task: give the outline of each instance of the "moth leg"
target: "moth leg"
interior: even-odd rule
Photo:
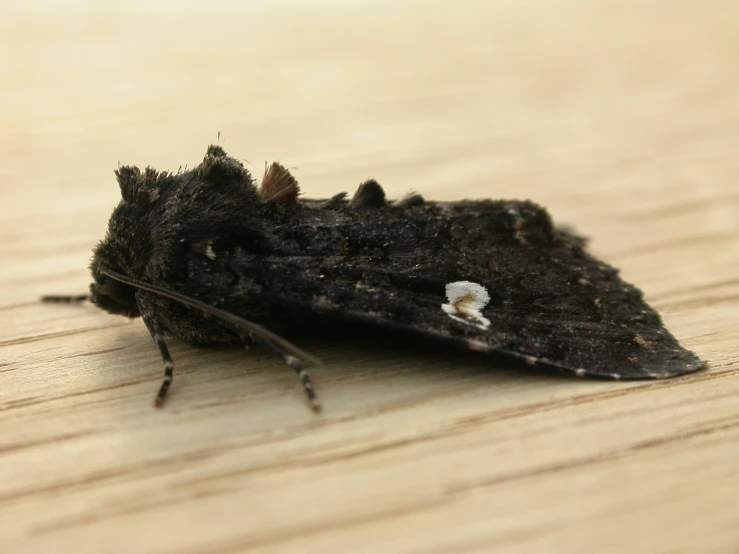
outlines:
[[[89,300],[90,296],[86,294],[82,295],[47,295],[42,297],[40,302],[51,303],[80,303]]]
[[[270,350],[277,355],[280,359],[294,370],[300,379],[305,393],[314,412],[321,412],[321,407],[316,397],[311,379],[301,360],[295,356],[286,351],[278,345],[260,336],[255,334],[251,335],[242,335],[242,340],[247,346],[249,340],[262,346]]]
[[[144,322],[159,350],[164,365],[165,375],[154,401],[155,408],[161,408],[164,403],[165,397],[169,389],[173,379],[173,370],[174,366],[173,361],[163,336],[161,327],[157,321],[151,316],[142,314],[142,318]]]

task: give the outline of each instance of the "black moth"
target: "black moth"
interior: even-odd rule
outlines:
[[[641,290],[619,279],[618,271],[587,254],[584,239],[554,226],[546,210],[528,201],[494,201],[428,202],[415,193],[390,203],[376,180],[364,181],[350,200],[344,192],[325,200],[299,199],[298,184],[288,170],[276,163],[267,168],[259,189],[244,166],[218,146],[210,146],[202,163],[191,170],[175,174],[126,166],[115,171],[123,198],[112,214],[106,238],[96,246],[90,266],[94,280],[88,296],[44,298],[48,301],[79,301],[88,299],[105,311],[130,317],[142,317],[164,360],[165,377],[154,402],[161,405],[172,380],[173,364],[164,339],[167,334],[193,344],[255,342],[271,350],[298,373],[313,409],[320,409],[303,362],[312,358],[278,335],[305,324],[313,317],[338,318],[410,332],[479,352],[507,354],[533,365],[585,376],[625,379],[666,378],[697,370],[705,364],[685,348],[663,327],[659,314],[644,302]]]

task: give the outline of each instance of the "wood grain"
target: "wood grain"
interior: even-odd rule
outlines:
[[[0,107],[0,313],[0,547],[3,552],[216,553],[253,552],[739,552],[739,317],[739,72],[739,4],[722,0],[690,1],[385,2],[161,3],[77,1],[4,4],[0,11],[0,36],[3,101]],[[497,197],[532,198],[592,239],[592,250],[641,287],[677,337],[711,364],[704,372],[664,382],[621,383],[586,381],[531,373],[474,356],[386,335],[305,336],[297,343],[328,362],[312,372],[326,412],[317,418],[307,407],[294,375],[265,352],[172,346],[177,376],[165,410],[150,407],[162,371],[158,355],[141,322],[118,319],[86,306],[40,306],[41,293],[83,293],[90,278],[85,266],[118,195],[111,171],[121,162],[171,169],[197,162],[218,133],[228,152],[246,159],[258,174],[266,160],[278,159],[295,170],[306,196],[322,196],[353,188],[369,175],[378,178],[392,198],[413,189],[430,198]]]

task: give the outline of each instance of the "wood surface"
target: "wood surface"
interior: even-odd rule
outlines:
[[[0,238],[0,552],[124,553],[347,552],[464,552],[739,553],[739,4],[733,0],[364,2],[78,2],[5,2],[0,9]],[[487,197],[533,199],[592,240],[590,249],[641,288],[680,341],[710,363],[703,372],[667,381],[627,383],[556,377],[388,334],[290,337],[326,362],[312,372],[325,412],[312,414],[292,373],[264,350],[198,349],[172,342],[177,372],[168,405],[160,412],[151,407],[162,373],[160,358],[142,323],[109,316],[91,306],[39,305],[44,293],[85,293],[89,282],[87,262],[119,194],[112,172],[120,162],[170,169],[199,162],[208,144],[218,141],[260,175],[265,161],[278,159],[293,168],[307,197],[350,191],[371,175],[395,198],[412,189],[436,200]]]

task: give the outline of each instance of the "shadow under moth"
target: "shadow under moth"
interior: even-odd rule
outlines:
[[[298,183],[286,168],[274,162],[266,170],[259,188],[243,165],[218,146],[210,146],[201,165],[177,174],[123,165],[116,172],[122,199],[111,215],[106,237],[95,247],[90,266],[93,279],[88,296],[45,296],[44,301],[71,302],[88,300],[109,313],[142,318],[163,359],[165,375],[154,404],[161,406],[173,379],[173,363],[164,338],[170,336],[195,345],[254,342],[272,351],[297,373],[314,411],[321,409],[303,363],[314,359],[282,337],[319,318],[338,318],[424,336],[477,352],[502,354],[523,360],[527,364],[583,376],[617,379],[656,379],[680,375],[701,368],[705,363],[680,345],[664,327],[658,313],[644,302],[642,291],[620,279],[617,270],[586,253],[584,239],[554,225],[546,210],[529,201],[488,200],[430,203],[415,193],[390,203],[380,185],[372,179],[362,183],[350,199],[345,192],[324,200],[299,199]]]

